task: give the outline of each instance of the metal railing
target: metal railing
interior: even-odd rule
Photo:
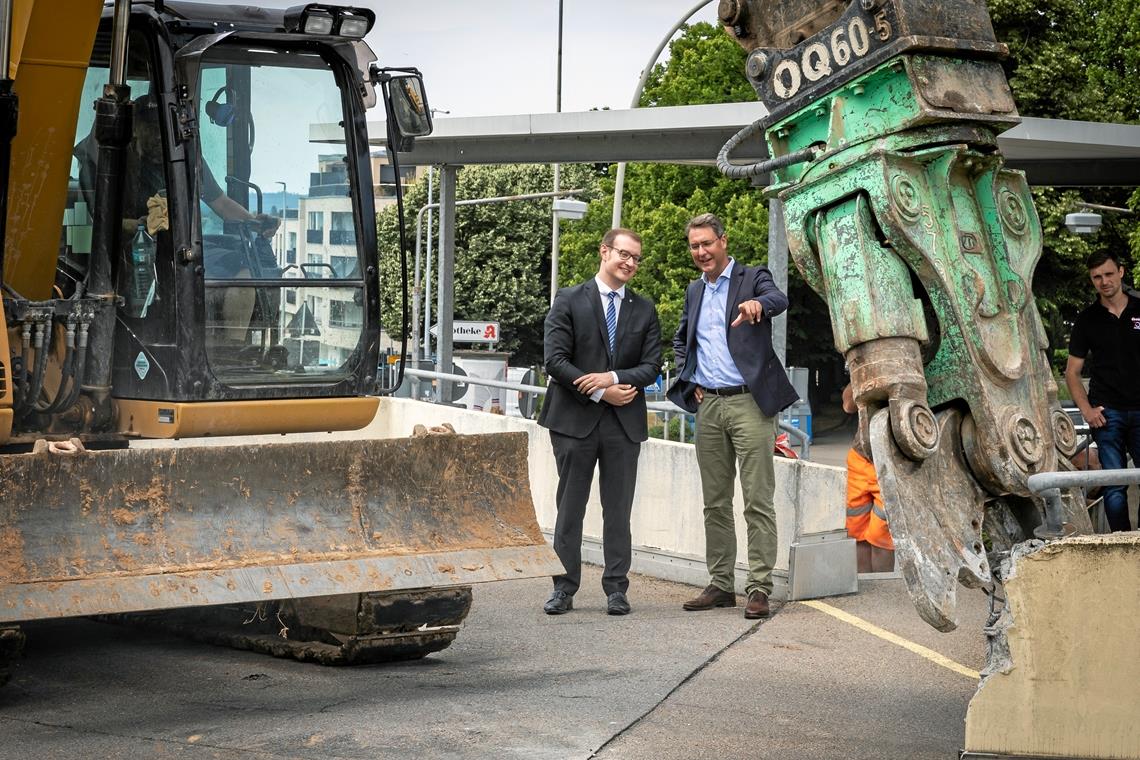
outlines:
[[[1064,522],[1065,513],[1062,498],[1061,489],[1077,487],[1087,490],[1093,488],[1117,485],[1140,485],[1140,469],[1134,468],[1095,470],[1045,472],[1030,475],[1027,480],[1027,485],[1032,492],[1041,496],[1045,501],[1046,522],[1035,530],[1036,537],[1044,539],[1063,537],[1066,533]]]
[[[421,380],[440,380],[465,385],[477,385],[507,390],[537,396],[545,396],[547,391],[546,387],[465,375],[452,374],[419,369],[405,366],[404,373],[412,381],[412,390],[411,397],[416,400],[441,403],[433,385],[430,398],[420,392],[418,387]],[[695,416],[668,400],[647,401],[647,409],[663,418],[663,440],[670,440],[669,435],[672,420],[678,416],[681,420],[679,431],[679,442],[686,443],[686,432]],[[810,438],[803,430],[781,420],[778,424],[780,430],[788,433],[800,450],[800,459],[810,460]]]

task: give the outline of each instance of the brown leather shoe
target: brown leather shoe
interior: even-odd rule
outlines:
[[[737,603],[735,593],[724,591],[715,586],[710,584],[697,597],[683,603],[683,609],[689,611],[707,610],[719,607],[735,607]]]
[[[754,590],[749,594],[747,603],[745,607],[744,616],[747,619],[755,619],[768,617],[770,613],[770,609],[768,595],[764,592],[758,590]]]

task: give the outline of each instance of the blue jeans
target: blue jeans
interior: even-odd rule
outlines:
[[[1134,465],[1140,465],[1140,411],[1121,411],[1105,407],[1102,411],[1106,421],[1104,426],[1089,430],[1097,446],[1100,464],[1103,469],[1123,469],[1126,465],[1126,453],[1131,456]],[[1127,486],[1107,486],[1104,491],[1104,509],[1112,531],[1127,531],[1131,529],[1128,511]]]

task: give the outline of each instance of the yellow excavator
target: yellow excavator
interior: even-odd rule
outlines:
[[[159,0],[0,0],[0,57],[8,75],[0,84],[0,314],[0,577],[0,682],[25,638],[20,623],[67,616],[143,614],[189,633],[321,662],[356,662],[420,656],[448,645],[471,604],[470,583],[561,572],[536,523],[527,479],[525,435],[429,436],[419,438],[193,445],[191,438],[360,429],[372,420],[378,409],[380,341],[378,254],[376,237],[373,167],[365,111],[380,102],[390,125],[387,158],[399,177],[398,152],[432,127],[420,73],[380,68],[364,39],[377,19],[370,9],[314,3],[283,10]],[[264,204],[266,192],[286,183],[298,200],[302,225]],[[168,446],[132,446],[142,439],[184,439]]]

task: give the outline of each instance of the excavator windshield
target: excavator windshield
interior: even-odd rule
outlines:
[[[217,379],[228,384],[299,381],[339,380],[351,374],[359,360],[363,326],[364,283],[357,243],[358,210],[350,192],[352,167],[344,125],[348,122],[333,69],[320,56],[218,45],[204,55],[197,96],[199,133],[198,175],[207,306],[206,345],[208,359]]]

